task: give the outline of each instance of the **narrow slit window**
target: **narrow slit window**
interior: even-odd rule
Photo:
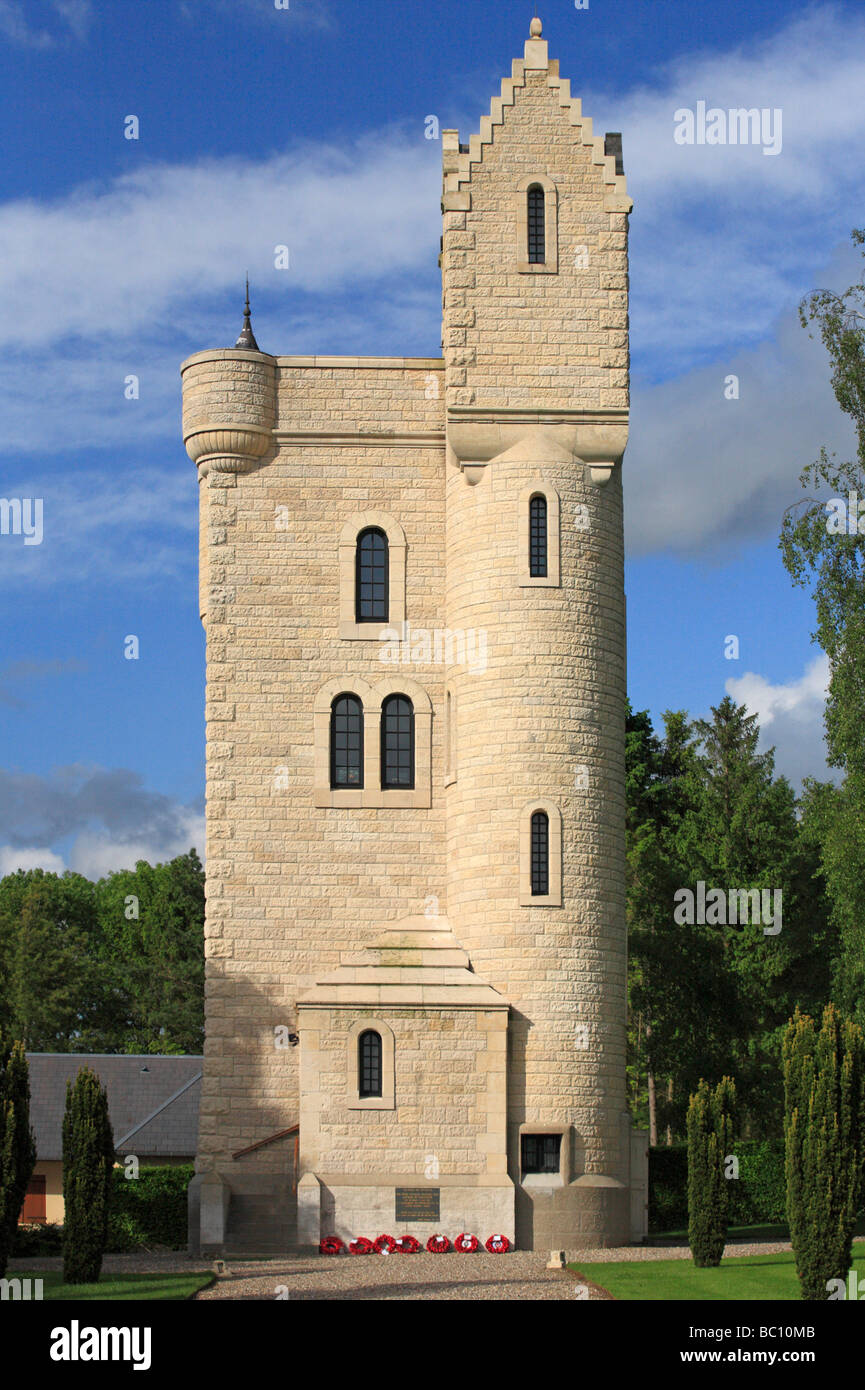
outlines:
[[[356,622],[387,622],[389,615],[389,568],[388,541],[383,531],[376,527],[363,530],[358,537],[356,551]]]
[[[549,818],[544,811],[535,811],[531,818],[531,896],[549,896]]]
[[[530,577],[544,578],[548,577],[548,544],[547,503],[545,496],[537,495],[530,499],[529,542],[530,553],[529,557]]]
[[[367,1030],[360,1034],[358,1042],[358,1087],[359,1097],[363,1099],[382,1096],[382,1038],[375,1030]]]
[[[331,770],[330,782],[331,788],[346,789],[363,787],[363,705],[358,697],[343,693],[334,700],[331,708],[330,756]]]
[[[545,198],[544,189],[538,184],[532,184],[527,191],[528,209],[528,260],[530,264],[544,264],[546,259]]]
[[[385,701],[382,708],[381,729],[381,784],[383,789],[413,789],[415,780],[414,736],[414,710],[411,700],[402,695],[392,695]]]

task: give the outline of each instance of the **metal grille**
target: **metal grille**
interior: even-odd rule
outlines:
[[[543,496],[538,495],[530,499],[530,577],[547,577],[547,502]]]
[[[524,1134],[522,1138],[522,1175],[534,1173],[559,1173],[560,1166],[561,1135],[536,1135]]]
[[[359,1085],[359,1094],[360,1098],[382,1097],[382,1043],[380,1035],[374,1031],[365,1031],[360,1035],[358,1049]]]
[[[359,534],[356,551],[356,622],[387,621],[389,609],[388,600],[388,542],[383,532],[376,528],[369,528]]]
[[[406,696],[394,695],[386,700],[382,708],[381,733],[381,779],[383,788],[414,788],[414,714],[412,702]]]
[[[330,783],[332,788],[363,787],[363,707],[360,699],[351,695],[340,695],[333,702],[331,709],[331,776]]]
[[[545,264],[545,196],[543,188],[535,183],[528,190],[528,259],[531,264]]]
[[[549,823],[547,813],[538,811],[532,814],[531,823],[531,896],[549,896]]]

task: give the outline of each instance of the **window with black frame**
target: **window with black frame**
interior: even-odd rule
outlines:
[[[535,811],[531,818],[531,896],[549,896],[549,818],[544,811]]]
[[[529,566],[530,578],[545,578],[548,574],[547,509],[547,499],[541,494],[532,497],[530,501],[529,532]]]
[[[387,536],[378,528],[367,528],[359,534],[356,547],[356,591],[355,596],[356,622],[387,622],[389,614],[389,557]]]
[[[412,701],[404,695],[392,695],[386,699],[382,707],[381,726],[381,784],[383,789],[413,789],[415,778],[414,745],[414,711]]]
[[[560,1170],[561,1134],[523,1134],[521,1138],[521,1165],[523,1175],[532,1174],[558,1174]]]
[[[529,187],[527,194],[528,206],[527,210],[528,226],[528,259],[530,264],[544,264],[546,259],[545,242],[546,238],[545,217],[545,190],[538,184],[534,184]]]
[[[349,694],[341,694],[334,699],[331,709],[330,748],[330,787],[336,789],[363,788],[363,705],[359,697]]]
[[[382,1097],[382,1038],[375,1030],[366,1030],[360,1034],[358,1041],[358,1091],[360,1099]]]

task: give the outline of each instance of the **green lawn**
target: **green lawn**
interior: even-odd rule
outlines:
[[[98,1284],[70,1285],[63,1284],[61,1271],[44,1272],[25,1270],[16,1276],[10,1271],[7,1276],[43,1280],[44,1301],[179,1301],[187,1299],[212,1282],[214,1276],[209,1273],[137,1273],[103,1274]]]
[[[655,1260],[609,1263],[575,1263],[568,1266],[590,1282],[606,1290],[619,1300],[684,1301],[740,1300],[749,1301],[777,1300],[782,1301],[799,1301],[799,1288],[792,1251],[776,1254],[755,1254],[725,1259],[716,1269],[697,1269],[690,1260]],[[855,1242],[853,1264],[860,1281],[865,1275],[865,1242]]]

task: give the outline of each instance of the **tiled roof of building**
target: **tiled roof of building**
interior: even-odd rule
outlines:
[[[31,1097],[31,1123],[36,1135],[37,1155],[40,1160],[62,1159],[62,1121],[65,1109],[67,1080],[73,1080],[85,1065],[97,1074],[107,1091],[115,1146],[119,1152],[150,1158],[192,1159],[197,1151],[202,1056],[75,1054],[28,1053]]]

